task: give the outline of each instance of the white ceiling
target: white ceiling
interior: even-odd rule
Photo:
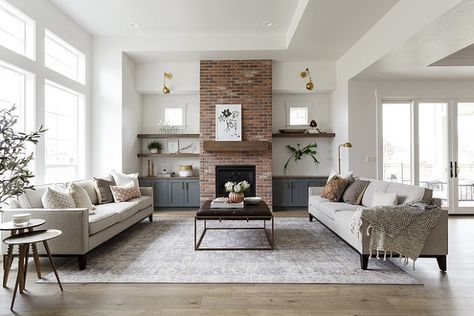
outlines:
[[[474,0],[465,0],[436,20],[400,47],[385,56],[359,74],[356,79],[368,80],[391,79],[395,80],[406,79],[474,79],[474,50],[471,46],[474,42]]]
[[[172,48],[164,47],[157,49],[135,49],[127,53],[138,62],[193,60],[208,58],[266,58],[280,60],[297,60],[336,61],[370,29],[399,0],[201,0],[50,0],[55,5],[88,31],[95,36],[137,38],[148,36],[148,41],[153,40],[150,36],[179,36],[184,35],[188,38],[195,37],[195,41],[183,41],[182,46],[174,43]],[[245,39],[241,41],[233,41],[234,45],[229,45],[224,39],[219,46],[221,37]],[[262,22],[267,20],[273,23],[271,29],[262,27]],[[139,28],[135,29],[128,27],[130,22],[141,24]],[[212,49],[195,43],[207,43],[212,42]]]

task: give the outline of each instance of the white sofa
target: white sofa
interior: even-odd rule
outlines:
[[[372,180],[365,192],[362,199],[362,205],[353,205],[340,202],[332,202],[320,196],[323,188],[319,187],[310,187],[308,204],[309,220],[311,221],[315,218],[337,235],[353,248],[360,254],[361,269],[367,269],[369,256],[369,244],[370,238],[366,233],[361,233],[359,238],[352,233],[350,228],[352,216],[357,209],[361,207],[371,207],[372,199],[375,192],[393,192],[397,193],[399,204],[421,199],[429,204],[438,205],[442,205],[440,199],[432,198],[432,190],[416,186],[402,184],[398,183]],[[437,224],[432,230],[426,241],[425,245],[421,253],[421,257],[433,257],[437,259],[440,270],[446,271],[447,267],[446,261],[446,257],[448,253],[448,212],[444,210]],[[364,221],[360,232],[365,232],[369,224]]]
[[[36,186],[34,190],[29,190],[11,202],[9,208],[2,210],[2,222],[10,221],[13,214],[31,213],[31,217],[45,219],[46,223],[36,229],[45,229],[52,228],[61,230],[63,234],[59,237],[50,241],[49,245],[53,255],[72,256],[77,256],[80,270],[85,269],[87,261],[87,253],[93,249],[116,235],[134,224],[148,217],[153,222],[153,187],[140,187],[142,196],[125,202],[116,203],[98,204],[93,179],[88,179],[74,182],[85,189],[96,208],[96,214],[89,216],[87,208],[61,209],[44,209],[41,200],[43,194],[49,185]],[[41,244],[37,246],[40,254],[46,254]],[[7,249],[3,244],[3,253],[5,257]],[[9,233],[4,231],[3,238],[7,237]]]

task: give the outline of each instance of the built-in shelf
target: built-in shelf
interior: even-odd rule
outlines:
[[[271,136],[274,138],[333,138],[335,137],[335,133],[276,133]]]
[[[246,152],[269,151],[269,141],[203,141],[203,147],[204,151],[211,152],[242,152],[242,151]]]
[[[144,139],[161,138],[199,138],[200,135],[198,134],[138,134],[137,137],[140,138]]]
[[[152,177],[142,176],[144,177],[139,177],[139,179],[144,180],[194,180],[199,179],[199,176],[182,177],[178,176],[166,177],[160,176],[156,176]]]
[[[197,157],[197,158],[201,155],[198,153],[186,153],[168,154],[164,153],[160,154],[146,153],[141,153],[137,154],[137,157],[149,158],[164,157],[173,158],[171,157],[184,158],[190,158]]]

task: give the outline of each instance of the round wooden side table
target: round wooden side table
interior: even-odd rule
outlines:
[[[0,224],[0,231],[10,231],[11,236],[13,236],[26,231],[31,232],[36,227],[43,225],[47,221],[43,219],[31,219],[29,222],[23,225],[16,225],[11,221]],[[3,287],[7,287],[8,276],[10,271],[13,260],[13,245],[8,245],[7,255],[4,255],[3,262],[4,275],[3,280]],[[41,278],[40,263],[36,244],[32,244],[31,247],[37,275],[39,279]]]
[[[7,245],[18,245],[19,247],[18,272],[11,304],[11,311],[13,308],[18,288],[21,295],[25,288],[29,249],[30,245],[42,242],[44,246],[52,268],[62,292],[63,288],[52,260],[51,253],[47,241],[57,237],[63,233],[59,230],[53,229],[48,229],[46,230],[41,230],[22,233],[6,238],[4,241]]]

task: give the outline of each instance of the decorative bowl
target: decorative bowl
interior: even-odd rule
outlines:
[[[29,213],[26,213],[22,214],[12,215],[12,220],[14,224],[19,226],[27,224],[30,220],[31,218],[31,214]]]
[[[279,132],[283,134],[301,134],[306,132],[306,129],[279,129]]]
[[[244,202],[248,204],[257,204],[263,200],[259,197],[246,197],[245,199],[244,197]]]

